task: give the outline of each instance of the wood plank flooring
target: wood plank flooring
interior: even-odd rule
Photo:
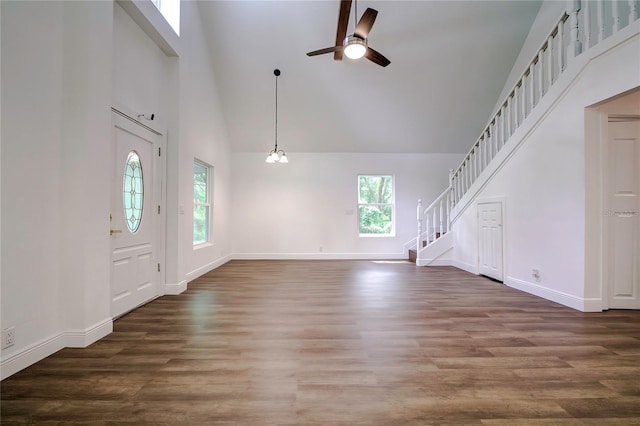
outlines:
[[[438,424],[597,424],[640,424],[640,311],[579,312],[509,288],[497,282],[447,267],[421,268],[409,263],[377,263],[365,261],[232,261],[191,283],[183,295],[162,297],[115,321],[113,333],[85,349],[65,349],[1,382],[1,424],[91,423],[184,424],[365,424],[369,425]]]

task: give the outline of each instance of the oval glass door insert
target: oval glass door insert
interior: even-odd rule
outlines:
[[[123,201],[124,213],[128,229],[131,233],[135,233],[139,228],[142,217],[144,197],[144,187],[142,166],[139,156],[136,151],[131,151],[128,156],[126,161],[123,180]]]

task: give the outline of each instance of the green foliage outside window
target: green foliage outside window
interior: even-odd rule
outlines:
[[[209,183],[208,175],[209,171],[209,167],[195,161],[194,166],[194,198],[193,221],[193,245],[209,242],[210,207],[209,196],[209,191],[208,187]]]
[[[392,235],[394,231],[393,220],[393,178],[389,175],[362,175],[358,177],[359,213],[359,235]]]

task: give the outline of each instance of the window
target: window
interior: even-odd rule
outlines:
[[[389,175],[358,175],[358,202],[359,236],[393,236],[395,233],[394,214],[394,193],[393,176]]]
[[[142,167],[139,156],[136,151],[131,151],[128,155],[124,169],[123,184],[123,205],[126,222],[128,229],[131,233],[135,233],[138,229],[140,225],[142,217],[144,196],[144,187]]]
[[[165,19],[170,25],[177,35],[180,35],[180,0],[151,0],[152,2],[161,13]]]
[[[210,241],[211,205],[212,172],[213,168],[195,159],[194,166],[194,185],[193,230],[193,244],[196,245],[206,243]]]

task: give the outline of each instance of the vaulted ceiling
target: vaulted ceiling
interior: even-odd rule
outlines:
[[[199,6],[212,52],[221,101],[233,150],[241,152],[266,152],[273,146],[275,113],[275,67],[283,71],[278,81],[278,144],[289,152],[466,153],[486,124],[541,4],[541,0],[485,1],[358,1],[359,16],[368,6],[380,12],[369,36],[369,44],[392,61],[385,69],[364,59],[335,61],[331,54],[307,58],[306,52],[334,45],[340,1],[235,1],[199,2]],[[348,34],[354,31],[354,10],[352,6]]]

